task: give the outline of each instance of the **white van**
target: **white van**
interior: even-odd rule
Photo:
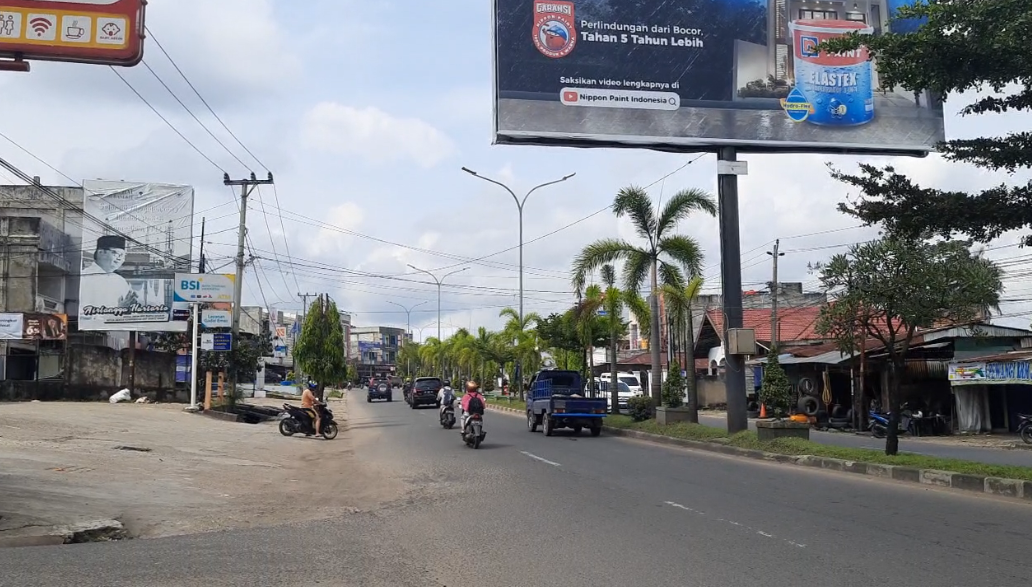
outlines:
[[[633,395],[642,395],[643,391],[637,376],[632,373],[626,372],[618,372],[617,377],[619,381],[627,385]],[[601,374],[600,381],[605,382],[609,382],[611,379],[611,373],[607,372]]]

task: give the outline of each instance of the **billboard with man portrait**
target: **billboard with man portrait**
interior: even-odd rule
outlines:
[[[190,186],[133,182],[92,180],[84,182],[84,219],[78,326],[80,330],[120,331],[185,332],[188,324],[186,320],[173,319],[189,315],[189,304],[174,301],[174,280],[176,271],[190,271],[194,191]]]
[[[865,47],[847,54],[829,54],[817,49],[824,41],[853,32],[874,36],[890,30],[910,31],[915,23],[890,20],[901,3],[896,0],[866,0],[818,3],[795,0],[494,0],[495,78],[495,143],[508,144],[638,147],[674,151],[711,151],[723,145],[746,151],[843,152],[925,154],[944,138],[942,103],[933,95],[884,86]]]

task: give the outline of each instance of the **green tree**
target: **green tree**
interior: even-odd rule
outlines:
[[[541,361],[538,339],[535,328],[542,318],[536,313],[525,314],[521,323],[519,314],[515,309],[506,307],[500,313],[500,317],[508,319],[502,331],[506,341],[510,343],[514,361],[514,375],[516,370],[515,364],[519,363],[521,371],[518,375],[518,380],[514,382],[522,400],[524,391],[522,381],[527,377],[527,373],[534,373],[538,368]]]
[[[993,95],[980,94],[960,111],[963,116],[1032,110],[1032,7],[1027,0],[994,0],[990,2],[922,2],[900,10],[899,17],[927,18],[926,24],[910,34],[854,35],[826,43],[827,50],[843,51],[865,44],[876,60],[882,85],[928,92],[938,99],[972,90],[992,89]],[[833,170],[834,177],[859,189],[859,198],[854,202],[840,204],[839,208],[869,224],[883,223],[886,228],[907,237],[964,235],[984,243],[1008,231],[1032,226],[1032,180],[1015,185],[1001,185],[976,193],[924,188],[890,166],[880,167],[863,163],[857,176]],[[1032,132],[1018,131],[1002,136],[948,141],[938,149],[949,160],[967,163],[986,170],[1015,172],[1032,168]],[[1025,244],[1032,244],[1032,233],[1024,237]]]
[[[539,321],[537,327],[537,333],[542,342],[549,348],[555,351],[559,355],[563,369],[580,369],[579,361],[571,362],[571,358],[575,359],[581,348],[581,343],[572,319],[572,312],[568,311],[561,314],[553,313]]]
[[[991,261],[971,252],[968,243],[955,241],[935,242],[888,237],[879,240],[852,246],[848,253],[837,255],[820,268],[820,282],[833,300],[822,309],[817,325],[827,334],[838,319],[834,308],[839,304],[855,307],[863,306],[872,318],[866,323],[867,334],[883,344],[888,357],[889,379],[888,391],[890,416],[885,451],[889,456],[898,453],[897,431],[900,415],[900,386],[910,345],[918,329],[931,327],[939,321],[966,322],[981,316],[998,307],[1002,288],[1001,269]],[[845,320],[854,319],[847,312]],[[850,328],[848,322],[841,327]]]
[[[669,362],[667,378],[663,385],[663,406],[670,408],[678,408],[682,407],[684,402],[685,384],[684,378],[681,374],[681,368],[677,360],[675,359]]]
[[[685,287],[665,284],[662,289],[663,295],[666,301],[668,310],[676,323],[683,325],[682,330],[685,334],[683,343],[686,350],[686,365],[685,369],[688,375],[686,378],[689,421],[693,423],[698,423],[698,411],[699,407],[697,383],[694,365],[694,344],[695,336],[694,331],[693,304],[697,298],[703,286],[703,277],[694,274]]]
[[[613,210],[618,218],[626,217],[630,219],[639,238],[645,243],[641,247],[620,239],[602,239],[586,246],[573,263],[573,284],[584,283],[587,275],[606,264],[623,261],[623,278],[625,290],[636,294],[648,278],[651,285],[650,310],[651,396],[656,406],[661,400],[660,330],[658,301],[659,283],[681,286],[684,272],[694,276],[701,273],[703,258],[702,250],[696,240],[688,236],[673,234],[678,223],[697,211],[716,216],[717,208],[714,198],[703,190],[689,189],[677,193],[657,212],[645,190],[637,187],[628,187],[620,191],[614,199]]]
[[[762,404],[770,408],[775,416],[782,417],[788,414],[792,404],[792,387],[784,370],[780,364],[777,351],[772,351],[767,358],[767,362],[764,366],[760,395],[760,400]]]
[[[607,320],[598,314],[605,302],[605,295],[599,285],[592,285],[587,288],[573,312],[584,358],[584,377],[590,391],[591,397],[595,397],[596,391],[594,380],[594,349],[607,343]]]
[[[342,325],[336,303],[327,296],[321,295],[312,304],[308,311],[300,334],[293,350],[294,359],[304,372],[315,379],[318,385],[318,395],[322,400],[326,384],[342,381],[347,376],[347,369]]]

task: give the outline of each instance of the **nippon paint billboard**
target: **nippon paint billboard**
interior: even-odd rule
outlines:
[[[925,154],[944,138],[942,103],[930,96],[881,86],[877,69],[864,48],[847,54],[832,55],[814,50],[824,40],[853,31],[876,35],[888,31],[898,0],[874,0],[814,2],[799,0],[494,0],[495,78],[495,143],[504,144],[639,147],[673,151],[709,151],[721,146],[735,146],[744,151],[850,152]]]
[[[88,180],[83,183],[84,192],[82,238],[82,270],[80,276],[78,327],[84,331],[186,332],[190,308],[188,303],[174,300],[176,272],[190,271],[191,259],[194,191],[190,186],[138,182]]]

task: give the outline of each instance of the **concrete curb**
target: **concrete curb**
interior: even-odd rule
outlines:
[[[49,546],[93,542],[102,542],[127,539],[128,535],[122,524],[116,520],[100,520],[96,521],[63,526],[40,527],[36,526],[0,533],[0,548],[8,548],[38,546]]]
[[[949,488],[975,493],[1020,499],[1032,505],[1032,481],[991,477],[927,469],[919,469],[903,466],[861,462],[809,455],[786,455],[736,447],[717,442],[710,442],[675,438],[638,431],[604,426],[604,434],[646,441],[658,444],[688,448],[753,459],[869,476],[936,487]],[[489,409],[509,413],[524,415],[523,410],[487,404]]]

